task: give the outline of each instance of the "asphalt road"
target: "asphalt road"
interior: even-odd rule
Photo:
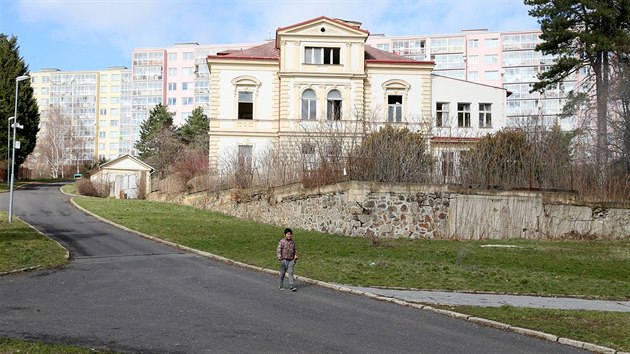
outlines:
[[[348,353],[576,353],[583,351],[567,346],[482,326],[430,312],[302,284],[297,292],[279,291],[275,277],[213,261],[153,242],[103,223],[75,209],[58,189],[60,185],[37,185],[14,193],[14,212],[21,218],[58,241],[71,251],[71,263],[57,269],[0,276],[0,336],[69,344],[131,353],[259,353],[263,352]],[[0,205],[7,210],[8,193],[0,194]]]

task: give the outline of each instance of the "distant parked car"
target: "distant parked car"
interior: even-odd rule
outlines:
[[[73,175],[73,178],[76,179],[80,179],[84,176],[80,173],[77,173]]]

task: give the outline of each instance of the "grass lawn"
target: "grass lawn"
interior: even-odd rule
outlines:
[[[478,317],[494,320],[516,326],[554,334],[561,337],[575,339],[608,347],[621,351],[630,352],[630,313],[587,311],[516,308],[508,306],[498,307],[448,306],[432,306],[450,310]]]
[[[101,353],[114,353],[109,351],[102,351],[72,346],[50,344],[39,342],[35,342],[23,341],[14,339],[0,338],[0,353],[22,353],[53,354],[57,354],[61,353],[68,354],[83,354],[92,353],[96,354]]]
[[[66,193],[69,194],[78,194],[76,186],[76,183],[68,183],[61,187],[61,190]]]
[[[297,274],[325,281],[355,285],[511,293],[517,294],[572,295],[594,298],[627,299],[630,295],[630,241],[539,241],[523,240],[467,241],[425,240],[381,240],[377,246],[370,239],[346,237],[294,229],[295,237],[301,256],[296,268]],[[122,200],[79,197],[74,200],[81,206],[115,222],[136,230],[174,242],[251,264],[273,269],[277,267],[275,248],[284,228],[242,220],[187,206],[135,200]]]
[[[42,267],[44,268],[58,266],[66,263],[66,250],[55,242],[39,233],[24,223],[15,216],[12,223],[8,224],[8,215],[6,211],[0,211],[0,273],[18,269],[34,267]]]

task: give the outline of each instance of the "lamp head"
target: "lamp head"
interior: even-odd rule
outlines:
[[[30,78],[31,77],[27,75],[23,75],[23,76],[16,77],[16,82],[24,81],[25,80],[29,80]]]

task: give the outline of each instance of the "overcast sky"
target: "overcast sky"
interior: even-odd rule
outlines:
[[[373,34],[406,35],[457,33],[464,29],[486,28],[491,31],[528,30],[540,28],[536,21],[528,15],[528,7],[520,0],[362,0],[318,0],[314,1],[246,0],[225,1],[215,0],[0,0],[0,33],[17,36],[21,54],[31,71],[38,71],[43,68],[58,68],[62,70],[96,70],[114,66],[131,66],[131,53],[133,48],[159,47],[181,42],[197,42],[202,44],[238,43],[259,42],[274,36],[276,29],[316,17],[324,16],[362,22],[362,28]]]

